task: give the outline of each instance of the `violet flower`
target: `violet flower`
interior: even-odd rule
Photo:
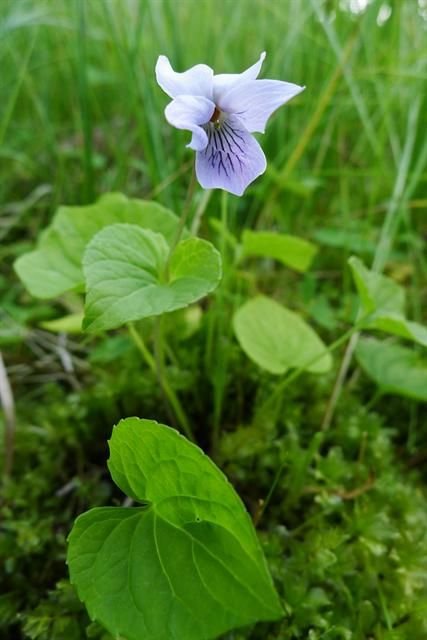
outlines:
[[[159,56],[156,66],[156,76],[158,84],[172,99],[165,109],[166,120],[176,128],[192,131],[192,137],[188,147],[196,151],[196,176],[203,189],[220,188],[240,196],[249,184],[266,170],[266,158],[258,142],[252,134],[256,132],[264,133],[267,120],[274,111],[305,88],[295,84],[275,80],[257,79],[266,54],[262,53],[257,63],[240,74],[224,74],[216,75],[208,65],[199,64],[182,73],[174,72],[166,55]]]

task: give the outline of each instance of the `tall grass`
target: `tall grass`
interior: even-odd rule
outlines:
[[[203,61],[220,71],[238,71],[253,63],[263,49],[268,52],[263,77],[280,78],[307,85],[304,93],[274,116],[262,141],[270,163],[266,178],[258,181],[243,200],[231,199],[231,219],[236,229],[244,224],[273,225],[309,235],[318,225],[352,226],[363,220],[379,228],[394,191],[409,133],[413,142],[407,162],[401,194],[405,193],[405,218],[410,225],[411,213],[419,217],[425,202],[425,90],[427,75],[427,21],[417,0],[386,3],[374,0],[361,10],[365,3],[343,0],[337,2],[288,0],[277,4],[267,0],[201,0],[101,0],[93,3],[86,0],[2,0],[0,11],[0,156],[1,162],[0,201],[3,205],[25,197],[42,182],[51,185],[50,212],[59,202],[76,203],[90,200],[103,191],[115,189],[147,198],[154,190],[159,200],[177,209],[188,181],[191,152],[185,149],[186,134],[172,130],[165,122],[163,112],[167,99],[155,83],[153,71],[157,55],[165,52],[178,70]],[[419,103],[417,117],[408,120],[409,110],[417,99]],[[216,213],[219,201],[214,196],[209,207]]]

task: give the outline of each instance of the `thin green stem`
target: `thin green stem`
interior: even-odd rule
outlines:
[[[297,464],[297,473],[291,474],[291,485],[287,497],[283,503],[285,510],[292,505],[300,494],[301,489],[303,485],[303,481],[309,467],[314,457],[318,452],[323,440],[324,436],[320,431],[313,436],[310,445],[302,457],[302,464]],[[263,502],[255,520],[256,525],[259,523],[269,504],[281,477],[287,461],[285,459],[282,463],[276,473],[266,498]]]
[[[194,441],[194,437],[189,420],[177,395],[170,384],[167,378],[165,364],[165,350],[163,324],[164,314],[155,318],[154,359],[149,352],[140,336],[133,325],[129,325],[129,331],[134,341],[150,368],[157,376],[160,387],[165,400],[165,404],[171,409],[171,420],[176,419],[180,427],[190,440]],[[169,275],[169,266],[175,250],[182,236],[190,208],[195,186],[195,172],[193,163],[192,173],[186,198],[179,221],[174,239],[171,244],[164,271],[163,277],[167,282]]]
[[[286,460],[280,466],[271,485],[268,493],[265,499],[262,503],[261,507],[257,513],[253,524],[257,527],[268,506],[275,491],[280,479],[284,469],[286,465]]]
[[[331,353],[348,340],[354,334],[359,331],[359,326],[357,325],[352,327],[324,350],[306,362],[305,364],[294,370],[291,373],[280,380],[272,394],[264,404],[260,411],[261,414],[278,400],[286,387],[287,387],[304,373],[308,370],[306,369],[325,356],[326,354]]]
[[[223,281],[216,298],[215,313],[215,321],[211,326],[209,345],[210,354],[212,351],[214,340],[219,340],[223,329],[223,317],[224,291],[227,274],[227,239],[228,217],[228,193],[224,190],[221,195],[221,225],[220,250],[222,258],[223,270]],[[223,351],[216,367],[222,367],[221,375],[216,375],[214,381],[214,410],[213,423],[212,446],[214,453],[218,447],[221,428],[221,421],[227,362],[227,356]]]
[[[169,268],[171,259],[176,248],[180,241],[185,228],[186,223],[190,210],[196,184],[195,168],[193,162],[191,175],[186,197],[179,220],[175,236],[171,244],[166,264],[165,271],[166,279],[168,276]]]
[[[205,190],[203,194],[199,204],[196,210],[193,221],[192,220],[191,231],[192,235],[196,236],[198,234],[203,216],[213,192],[213,190]]]
[[[135,345],[138,349],[141,354],[149,367],[153,373],[156,373],[156,366],[155,361],[152,355],[148,349],[142,337],[135,327],[134,323],[130,323],[127,325],[131,337]]]
[[[221,198],[221,253],[223,258],[223,262],[226,263],[226,254],[227,240],[228,218],[228,194],[226,191],[222,191]]]
[[[340,395],[354,351],[357,345],[361,333],[358,331],[351,335],[350,340],[345,351],[343,359],[331,395],[329,399],[324,417],[321,424],[321,429],[324,431],[328,430],[331,424],[334,411]]]
[[[163,395],[166,406],[168,406],[166,389],[167,383],[165,384],[166,379],[165,372],[163,334],[163,322],[164,314],[157,316],[154,320],[154,356],[155,366],[158,382],[159,382],[161,391]],[[174,417],[171,413],[170,418],[174,421]]]
[[[164,315],[156,317],[155,332],[155,359],[157,374],[160,386],[174,413],[179,425],[189,439],[195,441],[190,423],[179,399],[169,382],[167,378],[164,357],[164,340],[163,323]]]
[[[368,412],[372,410],[372,409],[376,404],[383,396],[384,392],[381,388],[377,388],[379,389],[376,389],[370,400],[365,404],[365,411]]]
[[[165,373],[163,353],[164,353],[163,344],[163,337],[161,329],[161,315],[157,320],[155,340],[155,358],[149,351],[141,335],[137,330],[133,323],[128,324],[128,328],[130,336],[152,372],[157,375],[161,389],[166,401],[173,411],[179,426],[189,439],[194,441],[194,436],[187,416],[175,392],[169,382]]]

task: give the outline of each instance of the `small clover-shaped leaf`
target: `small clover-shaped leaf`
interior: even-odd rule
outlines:
[[[130,497],[143,505],[135,508],[104,507],[91,510],[77,518],[69,538],[68,561],[71,579],[92,618],[100,621],[114,636],[132,640],[205,640],[216,638],[230,629],[260,620],[273,620],[282,617],[282,609],[266,566],[265,560],[250,519],[241,501],[224,475],[202,451],[172,429],[148,420],[130,418],[120,422],[114,429],[110,444],[109,468],[114,481]]]
[[[173,311],[188,306],[216,288],[221,276],[221,261],[219,252],[207,241],[197,238],[190,238],[179,243],[168,264],[169,246],[164,237],[160,234],[129,224],[110,225],[98,233],[88,245],[83,261],[87,292],[83,327],[90,331],[108,330],[132,321]]]
[[[302,368],[314,373],[325,373],[331,368],[332,360],[324,344],[311,327],[296,313],[284,307],[274,300],[263,296],[257,296],[240,307],[235,314],[233,320],[234,331],[241,347],[248,356],[262,368],[276,375],[281,375],[291,368]]]

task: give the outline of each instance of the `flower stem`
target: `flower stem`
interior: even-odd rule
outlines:
[[[130,336],[152,372],[157,375],[162,392],[168,404],[172,410],[179,426],[189,439],[194,441],[194,436],[187,416],[175,392],[169,383],[165,373],[164,364],[163,334],[162,331],[162,316],[159,316],[156,320],[155,351],[155,358],[149,351],[141,335],[137,330],[133,323],[128,323],[128,328]]]
[[[228,193],[224,190],[221,195],[221,225],[220,250],[222,258],[223,272],[223,282],[216,295],[216,302],[213,321],[210,325],[209,329],[208,342],[209,362],[213,362],[211,358],[214,346],[214,340],[218,343],[221,338],[224,327],[224,292],[226,288],[226,284],[228,272],[227,239],[228,217]],[[212,446],[213,452],[217,452],[221,427],[221,422],[224,391],[226,385],[228,354],[223,348],[215,366],[223,368],[219,375],[214,375],[214,410],[213,423]],[[220,344],[215,344],[215,352],[217,353],[220,348]]]
[[[228,194],[226,191],[222,191],[221,198],[221,253],[223,257],[223,261],[226,262],[227,233],[228,225]]]
[[[164,339],[163,322],[164,314],[155,317],[154,359],[147,349],[141,337],[131,323],[129,329],[132,338],[152,371],[156,374],[165,402],[171,413],[171,419],[176,421],[182,430],[190,440],[194,441],[194,436],[187,416],[177,395],[167,379],[165,368],[164,347]],[[176,248],[179,243],[183,233],[190,209],[195,186],[195,172],[193,163],[190,181],[185,201],[177,227],[175,236],[171,243],[163,274],[164,282],[168,282],[170,263]]]
[[[155,361],[153,357],[147,347],[142,337],[132,322],[127,325],[131,338],[151,370],[154,374],[156,372],[156,368]]]
[[[200,227],[202,218],[214,190],[205,190],[203,194],[194,216],[191,227],[191,234],[195,236],[197,235]]]
[[[168,279],[170,262],[177,246],[181,239],[191,207],[191,204],[196,184],[195,168],[193,162],[191,175],[186,197],[179,220],[175,236],[171,244],[165,268],[166,279]]]

